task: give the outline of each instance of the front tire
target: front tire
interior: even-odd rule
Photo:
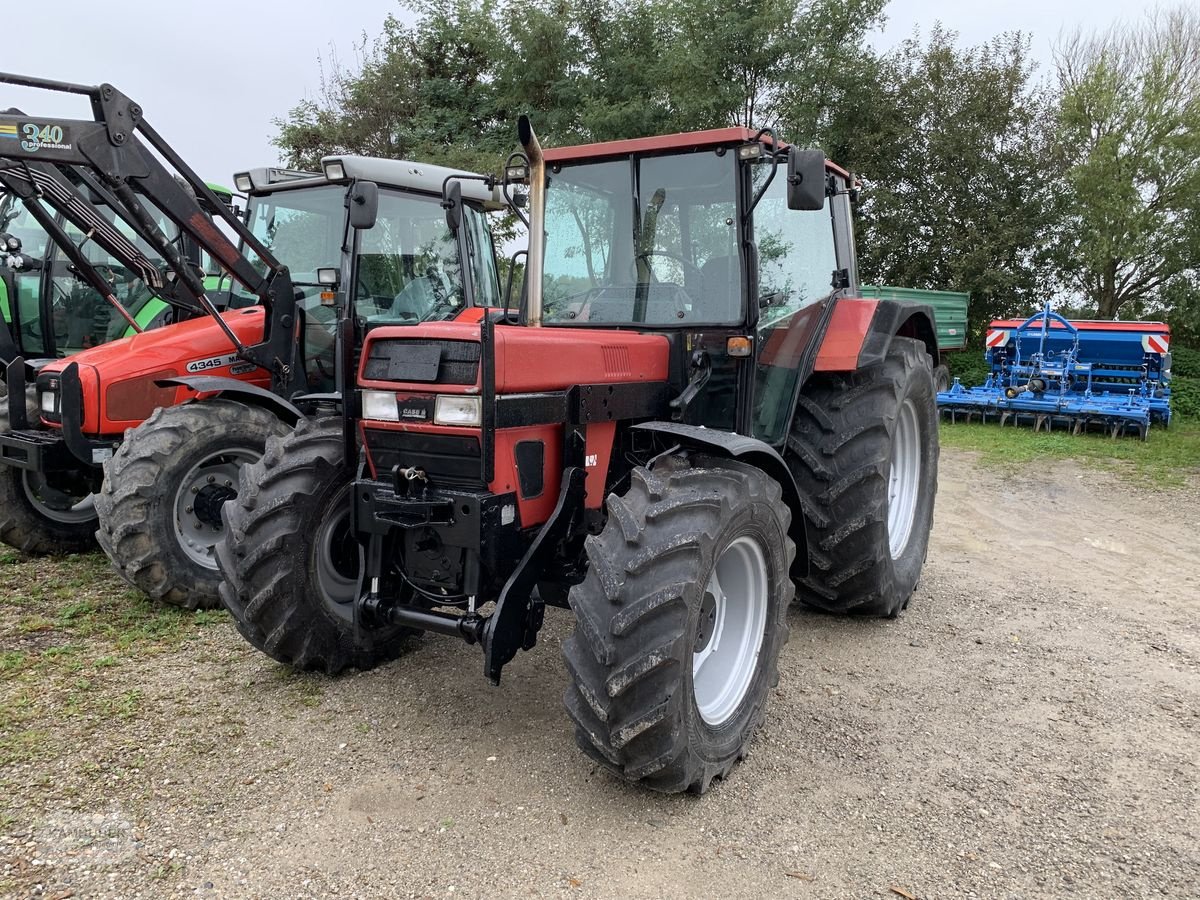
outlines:
[[[93,502],[92,481],[87,465],[79,463],[76,470],[42,473],[0,464],[0,541],[27,554],[58,556],[90,551],[95,547],[96,514]],[[40,417],[35,388],[31,386],[26,390],[26,414],[29,423],[37,423]],[[0,407],[0,433],[11,430],[6,389]]]
[[[229,399],[218,398],[159,409],[137,428],[131,430],[113,457],[105,463],[105,481],[95,501],[100,523],[95,536],[121,576],[155,600],[190,610],[218,607],[220,578],[213,551],[224,530],[221,514],[223,502],[236,497],[239,471],[262,456],[268,438],[288,433],[288,426],[268,410]]]
[[[634,469],[628,493],[607,498],[608,520],[602,532],[585,543],[590,568],[584,581],[569,591],[577,626],[562,648],[571,680],[564,698],[582,751],[624,778],[661,792],[703,792],[746,754],[748,743],[764,717],[769,691],[778,681],[778,655],[787,635],[786,611],[795,591],[788,572],[796,550],[788,535],[790,516],[779,485],[759,469],[731,461],[700,459],[692,469],[676,457],[654,470]]]
[[[220,596],[244,639],[275,660],[301,670],[314,669],[333,675],[347,668],[368,669],[399,656],[412,630],[397,626],[355,629],[354,608],[360,593],[360,551],[350,531],[350,484],[345,467],[342,419],[304,420],[285,439],[272,441],[260,462],[243,469],[238,497],[224,506],[226,533],[216,552],[223,579]]]
[[[937,413],[930,358],[920,340],[894,337],[884,362],[852,373],[817,374],[804,386],[789,437],[787,457],[801,494],[809,549],[809,575],[799,584],[799,598],[807,605],[829,612],[895,617],[906,605],[918,581],[927,551],[937,486],[938,446]]]

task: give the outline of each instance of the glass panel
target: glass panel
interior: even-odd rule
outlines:
[[[704,152],[563,167],[549,178],[546,219],[547,243],[542,282],[547,323],[686,325],[734,323],[741,320],[741,296],[736,237],[736,164],[732,156]]]
[[[411,323],[452,318],[465,306],[465,295],[457,240],[447,224],[444,211],[436,199],[381,191],[379,213],[376,225],[361,235],[355,301],[359,314],[366,317],[369,325]]]
[[[495,251],[486,213],[473,207],[466,206],[464,219],[468,249],[471,258],[472,276],[476,294],[474,301],[478,306],[491,307],[502,306],[502,301],[495,257]]]
[[[754,213],[754,233],[759,259],[760,318],[759,323],[759,362],[756,373],[754,435],[771,444],[780,444],[786,437],[790,407],[799,376],[799,358],[809,337],[809,308],[831,294],[832,274],[837,267],[831,207],[818,211],[789,210],[786,201],[786,178],[782,166]],[[756,165],[752,174],[755,191],[771,171],[769,162]]]

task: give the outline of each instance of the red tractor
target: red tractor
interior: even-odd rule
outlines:
[[[397,656],[414,630],[456,635],[483,648],[485,674],[494,684],[517,651],[534,647],[546,604],[571,607],[576,627],[563,649],[570,681],[565,700],[582,750],[618,774],[659,791],[704,791],[744,756],[774,686],[792,598],[832,612],[895,616],[910,600],[926,554],[937,480],[938,447],[932,373],[938,354],[930,309],[887,300],[858,300],[849,176],[818,152],[786,147],[770,132],[733,128],[542,151],[527,119],[520,120],[525,164],[506,168],[507,179],[529,177],[530,238],[525,294],[517,312],[490,311],[465,320],[373,329],[356,352],[357,403],[346,403],[345,416],[304,423],[243,472],[239,496],[224,507],[227,535],[218,548],[223,598],[244,637],[275,659],[305,669],[366,668]]]

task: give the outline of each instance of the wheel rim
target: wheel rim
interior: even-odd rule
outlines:
[[[890,554],[893,560],[899,558],[904,552],[910,540],[918,498],[921,467],[921,449],[917,410],[912,400],[905,400],[900,407],[893,436],[891,449],[888,503],[888,529]]]
[[[69,525],[85,524],[96,519],[94,503],[94,494],[90,492],[80,493],[67,488],[61,488],[51,483],[45,474],[26,470],[22,472],[22,485],[25,496],[32,506],[45,518],[58,524]]]
[[[744,535],[732,542],[720,555],[706,585],[693,652],[693,688],[697,708],[704,722],[713,727],[720,726],[733,716],[749,691],[756,669],[766,627],[769,584],[765,555],[758,540]]]
[[[358,599],[362,556],[362,551],[350,528],[348,486],[339,491],[327,508],[332,514],[325,517],[318,528],[313,547],[314,553],[313,568],[323,602],[338,617],[349,621],[353,619],[353,603]]]
[[[176,534],[180,548],[188,559],[204,569],[215,571],[217,567],[214,555],[214,546],[224,535],[224,525],[221,515],[221,508],[226,501],[236,498],[239,473],[243,466],[257,461],[261,456],[261,452],[247,448],[232,448],[212,453],[193,466],[184,476],[176,493],[174,508]]]

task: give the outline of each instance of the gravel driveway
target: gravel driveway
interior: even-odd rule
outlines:
[[[1061,464],[1010,475],[983,467],[966,453],[944,452],[933,542],[922,583],[908,611],[895,621],[843,621],[794,609],[778,688],[748,759],[704,798],[658,796],[628,787],[596,769],[577,751],[560,701],[565,681],[558,654],[571,617],[551,610],[539,647],[510,664],[499,690],[485,684],[479,650],[429,636],[391,666],[335,680],[291,674],[243,644],[221,613],[192,617],[155,610],[120,588],[99,559],[68,564],[1,559],[0,890],[9,896],[140,897],[478,896],[848,898],[1200,896],[1200,484],[1162,492],[1130,488],[1113,475]],[[102,623],[102,595],[130,610],[119,629]],[[74,599],[86,609],[68,617],[60,609]]]

